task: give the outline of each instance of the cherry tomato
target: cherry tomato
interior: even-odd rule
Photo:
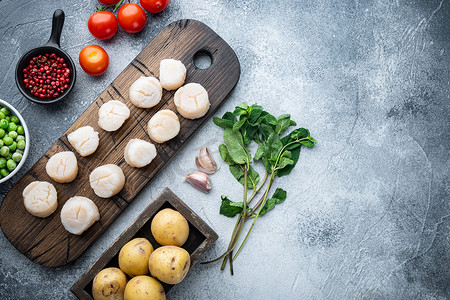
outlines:
[[[153,13],[158,13],[164,10],[168,5],[170,0],[140,0],[140,3],[143,8],[148,12]]]
[[[97,0],[101,3],[105,5],[109,5],[116,4],[121,0]]]
[[[145,26],[147,21],[147,17],[145,11],[138,5],[133,3],[124,4],[120,9],[118,13],[118,20],[120,25],[126,32],[131,33],[136,33],[142,30]]]
[[[95,76],[103,74],[107,69],[109,65],[109,57],[106,51],[102,47],[95,45],[91,45],[84,47],[81,51],[79,55],[79,60],[80,64],[83,69],[87,74]]]
[[[88,21],[88,28],[90,32],[95,38],[103,40],[112,38],[118,30],[118,21],[116,17],[112,12],[106,11],[100,11],[91,15]]]

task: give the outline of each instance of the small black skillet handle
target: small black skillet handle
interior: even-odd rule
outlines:
[[[60,40],[65,18],[65,15],[63,11],[59,9],[58,9],[53,13],[52,29],[50,38],[46,45],[60,48]]]

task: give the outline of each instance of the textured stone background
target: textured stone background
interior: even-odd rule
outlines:
[[[288,200],[261,219],[242,255],[235,264],[235,277],[219,270],[219,265],[195,266],[184,281],[170,292],[171,299],[450,299],[450,181],[449,177],[450,45],[450,4],[449,0],[285,1],[172,0],[168,9],[150,18],[147,26],[140,34],[132,35],[120,31],[111,41],[99,42],[88,33],[86,23],[97,1],[53,1],[1,0],[0,5],[0,98],[10,102],[23,114],[31,130],[32,140],[31,153],[21,173],[0,187],[0,200],[23,174],[158,32],[170,22],[183,18],[197,19],[209,25],[233,47],[240,60],[242,72],[240,82],[216,115],[221,115],[243,101],[260,103],[271,112],[290,113],[299,125],[309,128],[319,142],[318,147],[303,152],[300,163],[291,176],[279,180],[277,184],[288,191]],[[0,293],[2,299],[59,299],[74,298],[68,289],[86,269],[135,218],[164,187],[168,186],[216,230],[221,238],[203,259],[214,258],[225,249],[234,221],[218,214],[220,195],[224,193],[235,199],[241,198],[241,190],[225,167],[211,177],[214,187],[209,195],[204,195],[182,182],[184,175],[193,170],[195,153],[202,146],[210,147],[218,159],[217,147],[221,142],[221,131],[210,121],[195,136],[179,155],[156,178],[88,251],[72,264],[56,269],[48,269],[32,263],[23,256],[0,234]],[[14,83],[14,69],[19,56],[30,47],[43,44],[49,37],[52,11],[61,7],[67,15],[61,44],[76,60],[82,47],[93,42],[103,46],[111,56],[111,66],[105,75],[94,79],[79,70],[76,87],[66,102],[51,106],[42,106],[28,102],[19,93]]]

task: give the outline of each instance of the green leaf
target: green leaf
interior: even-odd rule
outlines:
[[[247,120],[247,118],[242,118],[242,119],[235,123],[234,123],[232,127],[233,131],[238,131],[240,128],[241,130],[241,128]]]
[[[264,154],[264,144],[262,143],[260,143],[254,157],[254,160],[260,160]]]
[[[279,136],[275,133],[271,133],[267,139],[259,146],[257,151],[257,155],[255,155],[255,159],[257,160],[261,159],[262,162],[268,172],[271,173],[273,168],[277,160],[279,154],[283,146]]]
[[[229,154],[235,163],[240,164],[249,163],[249,158],[248,149],[244,145],[243,139],[242,135],[240,131],[234,131],[230,128],[226,128],[224,133],[224,137],[225,143],[228,149]]]
[[[275,207],[275,205],[279,204],[285,201],[287,194],[283,189],[279,188],[278,187],[272,196],[272,198],[268,199],[265,204],[262,208],[260,212],[260,215],[264,215],[267,212],[271,210]]]
[[[242,213],[243,209],[243,202],[235,202],[228,199],[227,197],[222,195],[221,198],[222,200],[220,208],[220,214],[221,214],[228,217],[233,217],[238,214]]]
[[[306,139],[298,142],[287,147],[287,150],[291,150],[298,147],[302,145],[304,145],[308,147],[312,147],[318,142],[314,138],[309,135],[309,131],[307,129],[303,128],[298,128],[293,131],[282,139],[282,143],[285,145],[300,139]]]
[[[258,172],[250,165],[248,169],[247,176],[247,187],[253,189],[256,187],[259,181],[260,177]],[[244,178],[242,178],[242,181],[241,183],[243,186],[244,182]]]
[[[244,110],[247,110],[249,107],[247,103],[245,102],[242,103],[235,108],[239,108]]]
[[[253,126],[248,123],[246,123],[241,129],[242,134],[244,139],[244,143],[246,146],[250,144],[252,140],[258,141],[259,140],[258,131],[257,133],[258,128],[257,126]]]
[[[224,129],[228,128],[232,128],[234,123],[238,121],[237,120],[235,116],[230,112],[226,112],[222,118],[214,117],[213,120],[214,124]]]
[[[248,117],[248,121],[253,124],[253,123],[257,122],[257,121],[261,114],[263,110],[262,106],[260,106],[255,104],[250,107],[250,112]]]
[[[281,157],[277,165],[277,168],[282,169],[289,165],[293,165],[294,163],[295,162],[291,159],[286,157]]]
[[[314,147],[315,144],[316,143],[312,141],[308,139],[309,140],[300,141],[299,143],[308,147]]]
[[[230,112],[226,112],[222,118],[223,119],[229,120],[234,124],[237,120],[236,116],[232,113]]]
[[[228,150],[226,146],[227,145],[221,144],[219,147],[219,151],[220,155],[224,161],[225,162],[229,165],[234,165],[237,163],[233,161],[233,160],[229,154]]]
[[[259,176],[258,172],[256,172],[252,166],[249,166],[247,173],[247,187],[253,189],[258,184],[259,180]],[[230,165],[229,167],[230,171],[234,177],[238,180],[238,182],[244,185],[244,165],[240,165],[236,164],[234,165]]]
[[[265,156],[269,159],[277,159],[281,150],[283,147],[283,145],[278,134],[274,133],[272,133],[265,142]]]
[[[214,117],[213,120],[214,124],[224,129],[229,128],[233,128],[233,122],[229,120],[223,119],[216,117]]]
[[[244,185],[244,164],[237,164],[231,157],[225,144],[221,144],[219,147],[219,151],[222,158],[229,166],[230,171],[233,176],[237,179],[237,181]],[[247,187],[253,189],[258,183],[260,178],[258,172],[250,165],[248,169],[247,176]]]
[[[280,135],[284,133],[291,125],[290,114],[282,114],[277,120],[276,129],[275,127],[275,132]]]
[[[290,151],[291,155],[290,159],[294,162],[293,163],[288,165],[285,167],[281,169],[277,170],[277,176],[280,177],[284,176],[289,174],[295,166],[299,159],[300,153],[301,148],[299,147],[296,148]]]
[[[270,125],[276,126],[277,124],[277,120],[273,115],[269,114],[267,114],[264,118],[263,122]]]
[[[243,102],[243,103],[236,107],[234,111],[233,110],[233,115],[238,116],[236,117],[247,114],[248,107],[247,103]]]
[[[268,124],[262,123],[261,124],[259,128],[259,132],[260,131],[263,137],[263,140],[267,140],[270,135],[271,134],[275,132],[274,129],[274,127]]]
[[[309,132],[307,129],[303,128],[299,128],[294,130],[286,137],[285,137],[288,142],[287,143],[303,138],[305,138],[309,136]]]

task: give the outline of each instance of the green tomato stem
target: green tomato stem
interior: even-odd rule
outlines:
[[[115,4],[99,5],[96,9],[95,11],[97,12],[101,11],[105,11],[107,8],[114,7],[113,12],[116,12],[117,10],[123,2],[125,0],[120,0],[119,2]]]
[[[114,12],[118,11],[117,10],[123,2],[125,0],[120,0],[116,5],[113,11]]]

